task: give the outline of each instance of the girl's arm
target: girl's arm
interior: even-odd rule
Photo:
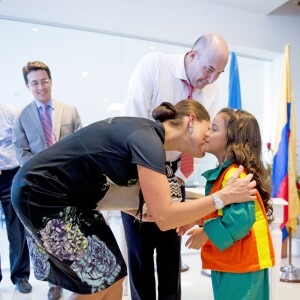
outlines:
[[[204,223],[204,230],[211,241],[217,248],[221,251],[233,245],[233,243],[245,237],[253,225],[255,221],[255,207],[253,202],[244,202],[246,203],[232,204],[228,207],[224,207],[223,212],[223,216],[209,220]]]

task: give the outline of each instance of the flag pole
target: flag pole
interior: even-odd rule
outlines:
[[[295,283],[300,283],[300,270],[292,264],[292,240],[293,234],[297,229],[297,216],[300,211],[300,206],[298,194],[296,188],[296,130],[294,104],[291,87],[290,68],[290,45],[286,44],[284,48],[284,59],[280,93],[278,127],[275,146],[276,146],[272,172],[272,197],[281,197],[287,201],[288,201],[288,207],[284,211],[284,220],[282,229],[284,233],[284,239],[288,236],[289,240],[288,254],[288,264],[281,268],[280,281]]]
[[[290,227],[289,230],[289,264],[292,264],[292,237],[293,233]]]
[[[292,263],[292,239],[293,233],[292,228],[289,228],[289,245],[288,249],[289,253],[288,257],[288,264],[281,268],[281,270],[280,281],[294,283],[299,283],[300,281],[300,269],[296,268]]]

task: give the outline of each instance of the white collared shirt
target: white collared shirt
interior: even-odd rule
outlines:
[[[139,63],[135,69],[131,77],[127,94],[121,115],[126,116],[130,116],[143,117],[152,119],[152,113],[153,109],[161,104],[161,102],[166,101],[175,104],[180,101],[187,98],[188,94],[188,87],[181,80],[187,80],[184,64],[184,58],[186,54],[176,54],[152,53],[145,56]],[[208,85],[203,89],[193,89],[193,98],[201,103],[208,111],[211,117],[215,114],[218,100],[219,92],[216,83]]]
[[[20,165],[17,160],[15,150],[12,141],[12,130],[13,126],[18,114],[16,109],[8,105],[0,104],[0,170],[6,170],[14,168]]]
[[[180,101],[187,98],[189,93],[187,85],[181,80],[187,80],[187,76],[185,71],[184,60],[186,53],[182,54],[151,53],[143,57],[135,69],[131,77],[127,94],[121,116],[128,116],[142,117],[152,119],[152,113],[153,109],[165,101],[175,104]],[[203,89],[194,89],[192,98],[202,104],[208,111],[212,118],[216,112],[219,95],[219,91],[216,82],[207,86]],[[166,153],[167,161],[175,161],[181,154],[175,151],[169,151]],[[186,181],[185,175],[181,174],[179,167],[175,174]]]

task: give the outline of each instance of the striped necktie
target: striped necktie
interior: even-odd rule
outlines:
[[[182,152],[181,157],[180,169],[183,175],[187,178],[191,175],[194,169],[194,158],[183,153]],[[187,80],[181,80],[187,85],[189,92],[187,99],[192,99],[193,87]]]
[[[48,147],[52,146],[55,142],[55,138],[51,119],[48,110],[48,108],[51,106],[47,104],[42,104],[42,122],[45,139]]]
[[[187,98],[190,99],[192,99],[192,95],[194,87],[186,80],[182,80],[182,82],[184,82],[188,88],[189,91],[188,96]]]

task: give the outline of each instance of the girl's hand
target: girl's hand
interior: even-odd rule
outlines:
[[[208,239],[208,237],[205,232],[204,229],[205,228],[196,228],[186,233],[191,236],[189,238],[185,244],[185,246],[189,248],[190,249],[194,249],[199,250],[205,243]]]

